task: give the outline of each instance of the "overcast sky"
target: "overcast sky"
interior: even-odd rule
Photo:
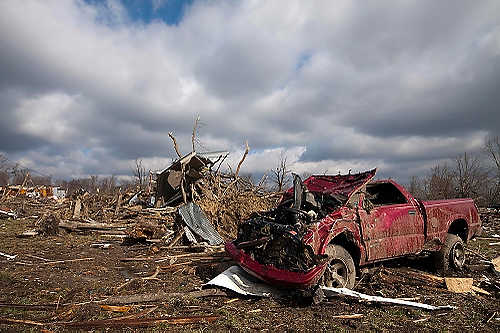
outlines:
[[[252,150],[241,171],[261,174],[276,166],[282,150],[294,172],[334,173],[379,168],[379,177],[392,177],[405,183],[410,175],[423,175],[437,163],[452,159],[464,152],[479,152],[486,135],[500,135],[500,1],[339,1],[206,1],[150,0],[97,1],[1,0],[0,8],[0,152],[24,165],[56,178],[83,177],[89,175],[130,175],[133,161],[140,157],[149,168],[163,168],[176,156],[167,132],[174,131],[183,153],[189,153],[192,124],[198,114],[201,119],[197,151],[229,150],[234,165],[240,158],[247,139]]]

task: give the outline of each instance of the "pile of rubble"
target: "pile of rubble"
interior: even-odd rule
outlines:
[[[496,206],[494,207],[489,207],[479,208],[479,213],[481,217],[483,231],[495,231],[500,229],[500,206]]]
[[[224,160],[223,154],[215,155],[200,154],[193,152],[180,158],[167,168],[151,175],[149,185],[143,190],[119,192],[115,194],[91,193],[81,190],[68,197],[61,199],[4,194],[0,200],[0,218],[30,218],[34,220],[33,229],[25,231],[20,237],[28,237],[36,235],[56,235],[61,228],[71,232],[86,233],[92,231],[107,237],[122,238],[124,243],[128,244],[153,242],[173,246],[181,241],[185,244],[197,244],[218,245],[236,236],[238,223],[249,217],[252,212],[268,209],[274,205],[280,194],[267,191],[234,173],[230,174],[219,172],[219,168],[214,170],[216,165]]]

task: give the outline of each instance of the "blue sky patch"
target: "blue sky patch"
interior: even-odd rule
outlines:
[[[120,0],[121,4],[126,8],[129,17],[132,21],[145,23],[146,24],[159,19],[169,25],[177,25],[182,21],[186,8],[192,4],[195,0]],[[85,0],[85,2],[94,5],[106,5],[108,1],[102,0]]]

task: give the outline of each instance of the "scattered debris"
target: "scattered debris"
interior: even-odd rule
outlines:
[[[398,299],[376,296],[366,295],[350,289],[344,288],[337,288],[321,286],[320,288],[322,289],[326,297],[331,297],[339,295],[348,296],[368,301],[374,302],[385,303],[389,303],[412,307],[425,309],[426,310],[451,310],[457,307],[447,305],[445,306],[436,306],[420,303]]]
[[[244,154],[234,173],[219,172],[218,166],[225,160],[226,152],[207,154],[195,152],[182,156],[176,146],[180,158],[161,172],[151,173],[147,186],[120,189],[114,192],[82,191],[60,198],[38,195],[25,195],[20,185],[18,191],[4,192],[1,201],[0,218],[14,218],[3,223],[2,228],[23,224],[9,236],[24,246],[40,244],[31,251],[7,246],[0,253],[6,269],[2,270],[1,283],[9,288],[17,288],[16,294],[6,294],[1,307],[30,312],[11,315],[15,318],[0,318],[0,324],[38,326],[49,329],[86,329],[144,327],[159,325],[200,324],[186,329],[221,330],[221,324],[216,322],[213,327],[205,325],[221,316],[229,319],[236,313],[253,314],[247,317],[268,319],[278,311],[287,317],[292,307],[281,307],[282,302],[296,302],[299,293],[267,285],[233,264],[220,244],[238,237],[237,248],[252,253],[254,258],[268,258],[271,264],[292,269],[295,273],[305,272],[324,263],[326,258],[295,242],[305,235],[304,224],[328,216],[330,211],[346,200],[340,193],[318,196],[306,191],[297,180],[295,186],[303,191],[286,193],[272,192],[238,174],[249,149]],[[327,315],[360,330],[379,330],[385,327],[367,326],[377,310],[365,312],[363,307],[371,302],[386,303],[432,310],[448,310],[454,308],[443,304],[456,305],[457,300],[489,305],[477,319],[494,329],[499,322],[495,304],[500,294],[500,260],[497,247],[488,248],[488,244],[499,240],[500,214],[496,211],[488,211],[482,227],[487,231],[475,242],[468,242],[466,250],[470,253],[463,270],[454,277],[445,278],[414,269],[376,265],[362,272],[356,283],[355,291],[342,288],[318,288],[324,301],[322,306],[335,310]],[[411,327],[437,327],[435,320],[446,313],[419,316],[409,309],[406,321]],[[33,290],[36,297],[47,295],[46,304],[21,304]],[[277,301],[236,298],[233,292],[247,296],[281,298]],[[473,297],[451,294],[448,290],[478,293]],[[232,331],[231,320],[225,320],[223,329]],[[305,215],[294,210],[302,200]],[[398,314],[388,311],[388,317],[398,321]],[[287,201],[287,207],[275,207],[282,200]],[[268,303],[277,302],[278,306],[267,308]],[[317,296],[308,289],[306,297]],[[71,282],[60,282],[63,275]],[[363,195],[370,196],[369,191],[363,188]],[[284,220],[290,218],[296,223],[290,224]],[[253,224],[239,223],[251,219]],[[20,237],[36,237],[32,239],[14,239]],[[460,315],[457,309],[449,315]],[[271,222],[269,227],[259,221]],[[355,299],[348,301],[339,295]]]
[[[500,256],[498,257],[497,257],[491,260],[492,263],[494,267],[495,271],[498,271],[496,272],[500,273]]]
[[[448,277],[444,278],[447,289],[453,292],[460,293],[465,293],[470,292],[472,291],[473,283],[473,279],[471,278],[455,278]]]
[[[208,282],[205,286],[216,286],[231,290],[239,294],[247,296],[270,297],[282,297],[286,295],[290,295],[290,293],[260,282],[254,278],[237,266],[232,266]],[[353,297],[373,302],[389,303],[431,310],[448,310],[456,308],[452,306],[436,306],[420,303],[398,299],[367,295],[347,288],[338,288],[319,286],[325,297],[332,297],[340,295]]]
[[[0,210],[0,217],[9,217],[15,219],[17,218],[17,214],[16,213],[2,210]]]
[[[239,294],[247,296],[270,297],[278,298],[283,296],[285,294],[278,289],[262,282],[251,276],[240,268],[239,266],[232,266],[205,284],[204,286],[213,286],[220,287],[231,290]]]
[[[205,240],[209,242],[210,245],[218,245],[223,243],[223,239],[210,223],[199,206],[194,203],[190,202],[180,207],[179,208],[179,212],[183,220],[190,229]],[[195,240],[194,243],[198,243]]]
[[[6,257],[8,260],[12,260],[16,258],[18,256],[16,255],[11,255],[1,252],[0,251],[0,256]]]

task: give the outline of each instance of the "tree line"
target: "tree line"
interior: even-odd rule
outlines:
[[[416,197],[423,200],[432,200],[452,198],[462,198],[469,197],[474,199],[479,206],[500,205],[500,136],[493,136],[485,139],[481,154],[472,154],[465,152],[452,162],[438,164],[431,168],[427,174],[422,176],[412,176],[406,188]],[[0,154],[0,186],[11,184],[22,184],[29,177],[29,185],[52,185],[61,186],[70,194],[81,189],[91,192],[113,193],[122,188],[144,188],[149,180],[149,173],[140,159],[135,159],[135,164],[131,167],[133,176],[131,180],[124,180],[118,181],[115,176],[101,177],[96,175],[69,180],[57,180],[53,181],[51,176],[40,176],[30,173],[28,177],[29,169],[23,168],[17,163],[11,163],[7,158]],[[285,154],[281,154],[278,166],[271,170],[270,178],[272,190],[283,191],[289,184],[291,175],[287,163]],[[302,175],[304,179],[308,175]]]
[[[500,136],[495,136],[486,138],[481,154],[472,155],[466,152],[459,156],[451,163],[445,163],[434,165],[426,176],[413,176],[410,181],[407,187],[410,192],[416,197],[423,200],[432,200],[452,198],[473,198],[478,205],[483,206],[500,205]]]

